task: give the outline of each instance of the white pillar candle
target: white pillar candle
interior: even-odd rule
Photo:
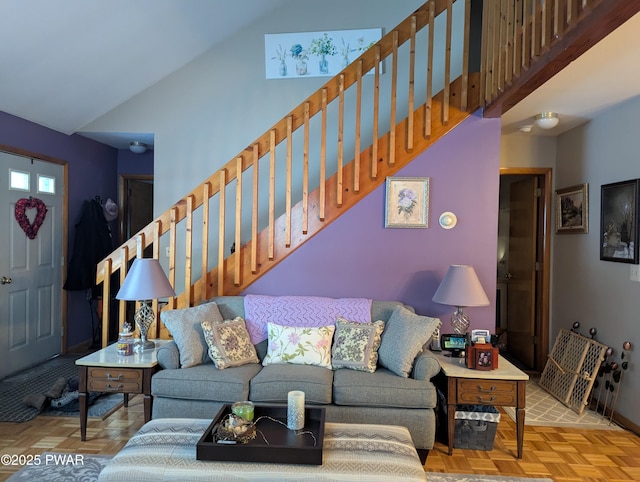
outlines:
[[[302,391],[290,391],[288,394],[287,426],[291,430],[299,430],[304,427],[305,411],[305,393]]]

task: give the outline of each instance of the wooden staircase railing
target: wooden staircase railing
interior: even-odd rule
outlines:
[[[430,0],[215,173],[98,264],[97,283],[102,283],[103,319],[109,320],[116,284],[123,282],[130,262],[151,245],[154,258],[161,258],[161,245],[168,249],[168,276],[177,293],[180,282],[185,288],[168,302],[167,309],[189,307],[213,296],[237,294],[378,186],[479,107],[479,73],[468,72],[471,0]],[[460,32],[463,48],[455,62],[452,58],[454,8],[461,8],[464,25]],[[444,12],[445,38],[434,36],[436,18]],[[168,331],[159,322],[149,330],[150,337],[169,337]],[[119,326],[126,320],[126,302],[119,300],[117,311]],[[109,340],[108,323],[103,323],[102,343],[105,347]],[[386,58],[388,73],[382,74],[382,63]]]
[[[498,0],[483,2],[482,27],[481,94],[485,117],[499,117],[538,88],[557,73],[640,10],[640,0]]]

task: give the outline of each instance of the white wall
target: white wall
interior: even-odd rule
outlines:
[[[593,120],[558,137],[534,136],[518,133],[501,136],[501,167],[553,167],[552,185],[554,190],[584,183],[589,183],[589,234],[551,235],[551,292],[550,335],[551,347],[561,327],[569,330],[575,321],[581,322],[581,332],[586,335],[591,327],[598,329],[596,340],[615,349],[614,359],[619,361],[623,342],[629,340],[634,346],[640,343],[640,320],[638,316],[640,284],[629,280],[629,264],[599,261],[600,214],[600,185],[640,177],[640,137],[637,132],[637,118],[640,113],[640,97],[600,114]],[[628,371],[624,374],[616,410],[635,424],[640,426],[640,415],[635,406],[640,396],[640,371],[631,363]],[[552,212],[552,226],[555,226],[555,212]]]
[[[83,129],[87,131],[110,132],[153,132],[155,136],[155,179],[157,196],[153,207],[157,216],[236,155],[287,113],[326,82],[326,78],[298,78],[265,80],[264,33],[274,33],[383,27],[383,34],[389,31],[423,4],[424,0],[405,0],[398,2],[383,0],[327,0],[322,2],[294,1],[264,17],[186,66]]]
[[[609,110],[590,122],[558,137],[555,185],[560,188],[589,182],[589,234],[555,235],[554,249],[552,254],[554,289],[552,340],[560,328],[569,328],[574,321],[580,321],[583,334],[593,327],[598,330],[596,340],[615,349],[615,359],[619,360],[623,342],[629,340],[634,346],[635,367],[633,360],[628,371],[624,374],[616,410],[635,424],[640,425],[640,413],[637,408],[637,402],[640,398],[640,371],[637,367],[637,349],[640,342],[640,283],[630,281],[630,265],[599,260],[600,224],[600,193],[601,185],[640,177],[640,138],[638,134],[637,121],[640,111],[640,97]]]

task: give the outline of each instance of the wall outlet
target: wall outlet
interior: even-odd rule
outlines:
[[[640,282],[640,265],[630,265],[630,279],[631,281]]]

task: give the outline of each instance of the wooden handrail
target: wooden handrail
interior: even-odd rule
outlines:
[[[154,257],[160,257],[160,242],[168,244],[168,279],[175,288],[178,273],[177,252],[178,231],[184,226],[184,291],[167,303],[167,310],[191,306],[214,295],[237,293],[320,229],[347,209],[400,168],[445,132],[469,115],[467,108],[474,109],[479,106],[479,91],[473,87],[467,65],[468,47],[464,48],[460,78],[451,83],[452,18],[455,0],[431,0],[417,10],[363,54],[301,103],[211,176],[99,263],[97,270],[97,283],[103,283],[103,316],[108,320],[112,296],[111,275],[118,273],[120,283],[124,280],[129,263],[152,244]],[[441,45],[434,45],[434,21],[443,11],[446,16],[446,33]],[[417,85],[416,59],[420,48],[425,51],[426,67]],[[433,58],[439,51],[444,59],[444,71],[439,78],[434,73]],[[390,59],[389,85],[385,84],[381,66],[384,59]],[[294,192],[293,172],[300,168],[301,193]],[[251,181],[251,203],[243,198],[243,191],[249,177]],[[125,301],[120,301],[118,312],[119,325],[125,321]],[[151,336],[169,336],[158,323],[151,331]],[[345,162],[345,148],[353,144],[353,161]],[[251,225],[251,238],[243,242],[243,225]],[[426,42],[418,43],[418,31],[428,28]],[[362,138],[371,136],[371,146],[361,152]],[[372,104],[370,115],[362,116],[365,99]],[[108,343],[108,323],[103,323],[103,347]],[[434,83],[441,81],[443,88],[437,96],[432,95]],[[463,28],[463,45],[469,46],[469,27]],[[232,238],[235,248],[232,253],[226,250],[227,237]],[[425,97],[424,104],[414,107],[419,93]],[[406,118],[398,120],[400,107],[407,109]],[[470,0],[460,0],[467,13],[470,8]],[[355,109],[347,95],[355,92]],[[312,146],[319,149],[318,158],[310,152]],[[261,185],[261,175],[266,175],[266,190]],[[209,208],[213,199],[218,203],[218,210]],[[258,166],[266,158],[267,172]],[[284,176],[284,188],[276,181]],[[217,230],[217,236],[210,236],[210,229]],[[266,213],[260,213],[265,198]],[[335,115],[336,119],[330,126],[329,117]],[[193,246],[199,246],[200,253],[194,253]],[[408,55],[402,47],[408,42]],[[352,114],[355,126],[349,124]],[[364,73],[372,72],[371,80]],[[212,249],[216,257],[208,256]],[[466,12],[465,23],[470,21]]]

